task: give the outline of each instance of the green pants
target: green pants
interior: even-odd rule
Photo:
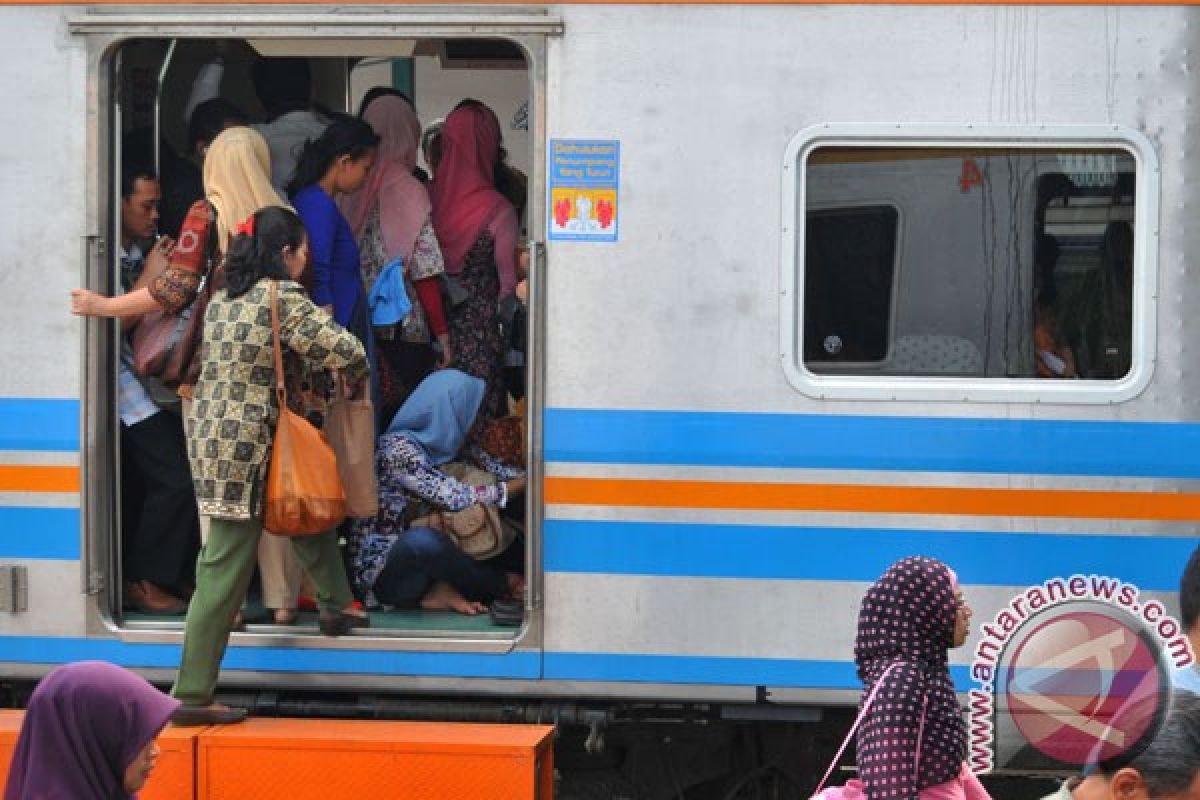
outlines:
[[[263,532],[260,520],[229,520],[213,518],[207,540],[198,556],[196,570],[196,587],[187,612],[182,660],[172,695],[188,706],[204,706],[212,703],[220,665],[227,645],[234,616],[243,603],[256,563],[258,543]],[[349,606],[353,598],[339,551],[336,531],[293,538],[292,542],[299,560],[312,578],[317,590],[317,599],[321,609],[341,609]]]

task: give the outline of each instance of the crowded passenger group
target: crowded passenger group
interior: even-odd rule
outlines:
[[[506,163],[499,120],[487,105],[469,98],[424,132],[411,99],[389,87],[368,91],[357,116],[329,112],[314,105],[306,60],[261,58],[253,68],[254,86],[268,117],[259,123],[220,95],[223,65],[219,59],[201,69],[187,104],[188,154],[176,155],[164,140],[157,170],[144,132],[128,136],[122,153],[119,288],[113,297],[78,288],[70,301],[75,314],[120,319],[118,399],[122,461],[122,566],[125,609],[157,616],[186,614],[184,650],[173,694],[181,703],[176,723],[207,724],[238,721],[246,712],[212,703],[218,670],[230,633],[247,623],[247,596],[257,569],[268,623],[297,623],[301,595],[315,600],[319,632],[336,637],[370,625],[369,610],[414,608],[491,616],[495,624],[520,624],[523,591],[523,376],[504,368],[525,293],[520,228],[524,204],[524,177]],[[370,409],[363,454],[372,496],[339,525],[305,537],[263,535],[265,486],[282,409],[328,426],[339,401]],[[422,148],[428,172],[417,166]]]

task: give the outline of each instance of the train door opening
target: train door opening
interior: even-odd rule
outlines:
[[[97,222],[113,246],[92,261],[89,288],[114,296],[137,286],[129,255],[150,252],[158,235],[175,238],[189,205],[203,195],[204,129],[195,111],[220,107],[231,122],[258,126],[274,117],[255,90],[255,65],[302,66],[310,74],[311,96],[306,108],[327,121],[340,114],[357,115],[381,95],[403,95],[415,109],[423,134],[413,175],[426,186],[437,165],[437,126],[466,100],[490,107],[501,129],[503,156],[495,166],[496,188],[514,208],[519,228],[511,261],[517,286],[479,319],[475,336],[499,336],[503,349],[492,374],[502,400],[494,435],[477,435],[471,457],[483,456],[483,466],[503,461],[524,471],[527,492],[514,491],[499,520],[516,541],[491,568],[502,571],[524,608],[516,614],[469,613],[455,600],[392,607],[373,598],[370,628],[357,630],[353,640],[376,646],[389,639],[406,648],[417,638],[433,649],[473,641],[487,650],[523,639],[540,624],[540,467],[538,450],[541,388],[538,372],[541,223],[543,219],[541,129],[541,40],[539,36],[480,38],[415,34],[410,38],[291,38],[266,28],[263,35],[240,38],[126,38],[108,51],[97,103],[96,154]],[[160,447],[183,447],[182,403],[174,387],[155,382],[131,356],[129,329],[98,323],[89,327],[86,401],[89,449],[85,525],[86,566],[98,621],[127,639],[173,640],[183,629],[183,606],[162,598],[187,599],[192,571],[179,566],[176,581],[153,577],[173,573],[159,563],[147,571],[145,555],[134,550],[157,536],[177,538],[170,546],[150,545],[180,562],[193,562],[199,543],[177,534],[191,523],[161,518],[162,510],[146,506],[146,485],[160,478],[129,435],[127,390],[152,403],[142,413],[163,420]],[[318,635],[311,583],[302,576],[292,610],[266,599],[264,581],[257,577],[243,610],[247,642]],[[392,383],[380,405],[381,432],[412,388],[403,369],[390,361],[387,338],[406,331],[405,324],[375,332],[377,373]],[[158,226],[133,231],[126,218],[137,173],[153,166]],[[371,582],[360,580],[365,561],[353,538],[372,526],[349,523],[339,531],[347,572],[360,600],[368,599]],[[456,315],[462,286],[444,276],[437,283],[445,317]],[[450,342],[452,366],[472,373],[470,335]],[[432,346],[429,369],[439,367],[438,339],[426,319],[423,342]],[[381,517],[392,511],[386,491],[381,494]],[[472,26],[471,36],[488,35],[487,27]],[[303,35],[320,35],[312,26]]]

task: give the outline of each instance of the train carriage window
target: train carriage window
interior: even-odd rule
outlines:
[[[788,374],[799,388],[816,396],[964,398],[967,393],[1004,400],[1057,397],[1109,403],[1147,378],[1135,351],[1150,338],[1137,335],[1135,305],[1140,268],[1134,253],[1144,215],[1138,151],[1108,142],[1094,146],[934,145],[887,144],[868,146],[837,143],[795,148],[795,202],[784,227],[796,231],[785,251],[785,282],[796,289],[783,311],[792,321]]]
[[[805,272],[805,294],[808,312],[805,316],[805,363],[825,363],[843,360],[879,362],[887,356],[898,213],[890,206],[813,210],[806,218],[805,260],[811,267]]]

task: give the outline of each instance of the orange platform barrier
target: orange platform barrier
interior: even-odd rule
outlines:
[[[142,800],[194,800],[196,780],[196,755],[197,741],[211,728],[203,727],[178,728],[167,726],[158,738],[160,756],[145,786],[138,796]]]
[[[553,796],[552,726],[418,722],[305,720],[255,718],[241,724],[211,729],[198,739],[197,797],[206,800],[276,800],[363,800],[367,798],[404,798],[414,800],[550,800]]]
[[[275,719],[253,718],[242,724],[220,727],[166,728],[158,739],[161,755],[140,797],[144,800],[274,800],[362,800],[379,797],[401,797],[414,800],[552,800],[553,794],[553,726],[530,725]],[[0,789],[4,784],[24,712],[0,709]]]
[[[140,800],[194,800],[196,763],[195,756],[197,738],[209,728],[179,728],[167,727],[158,738],[160,756],[147,784],[139,794]],[[23,718],[24,712],[19,710],[0,710],[0,793],[6,783],[11,759]]]
[[[23,712],[18,710],[0,710],[0,794],[4,793],[3,788],[6,784],[11,760],[23,718]]]

